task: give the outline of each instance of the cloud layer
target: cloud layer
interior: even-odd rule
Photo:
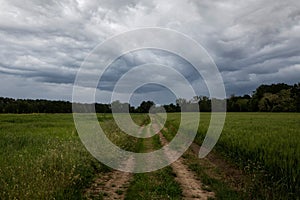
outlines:
[[[137,28],[158,26],[172,29],[182,32],[199,42],[208,52],[217,64],[225,83],[227,94],[240,94],[249,93],[262,83],[284,82],[289,83],[300,82],[300,6],[297,0],[282,1],[278,0],[266,0],[262,1],[254,0],[241,1],[231,0],[226,1],[192,0],[141,1],[135,0],[103,0],[99,1],[67,0],[56,1],[34,0],[24,2],[16,0],[7,1],[0,0],[0,96],[7,96],[19,98],[43,98],[71,100],[72,92],[72,84],[79,68],[84,59],[94,47],[113,35]],[[191,82],[196,83],[190,66],[174,56],[161,52],[142,51],[142,52],[124,56],[124,58],[117,60],[115,66],[104,79],[107,83],[107,92],[122,68],[129,68],[138,64],[155,61],[177,66],[185,73]],[[199,92],[206,91],[200,80],[198,88],[202,88]],[[145,92],[153,91],[145,86]],[[144,93],[141,88],[138,93]]]

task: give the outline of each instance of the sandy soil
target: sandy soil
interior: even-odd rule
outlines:
[[[191,171],[189,169],[184,163],[184,159],[183,158],[179,158],[178,160],[171,164],[171,166],[176,176],[175,180],[181,185],[183,199],[203,199],[203,200],[214,197],[214,193],[204,190],[202,186],[203,186],[200,180],[197,180],[196,175]],[[161,132],[158,132],[162,145],[166,145],[168,142]],[[154,124],[153,125],[154,129],[156,129],[158,125]]]
[[[102,194],[104,199],[124,199],[126,192],[127,189],[132,178],[132,173],[127,173],[115,170],[108,173],[102,173],[98,175],[98,176],[90,188],[85,191],[85,196],[89,199],[93,199],[97,198],[100,194]],[[134,160],[132,159],[128,159],[130,160],[126,161],[126,165],[134,165]]]

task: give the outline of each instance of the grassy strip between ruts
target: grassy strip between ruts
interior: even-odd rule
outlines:
[[[172,167],[168,166],[164,168],[153,172],[135,174],[132,182],[128,189],[125,199],[130,200],[135,200],[142,199],[140,200],[149,199],[181,199],[181,189],[179,184],[174,179],[176,175],[172,171]],[[139,145],[139,152],[148,152],[161,147],[159,137],[160,136],[156,135],[150,138],[143,139]]]

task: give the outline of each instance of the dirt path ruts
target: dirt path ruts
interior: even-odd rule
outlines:
[[[85,190],[84,195],[87,199],[96,199],[101,195],[105,200],[120,199],[124,199],[126,194],[126,192],[133,177],[133,173],[124,172],[116,170],[112,170],[114,171],[104,173],[100,173],[96,176],[98,176],[95,180],[91,187]],[[124,161],[123,165],[125,169],[133,169],[135,165],[135,162],[133,157],[132,157],[127,160]],[[140,134],[144,128],[144,126],[142,126],[139,131],[140,131]]]
[[[125,197],[127,188],[128,188],[133,176],[132,173],[127,173],[115,170],[107,173],[100,173],[90,188],[85,191],[85,196],[88,199],[94,199],[102,195],[104,199],[124,199]],[[202,199],[204,200],[214,196],[214,192],[209,192],[203,189],[201,181],[197,179],[194,173],[184,164],[184,158],[179,158],[178,160],[171,164],[171,166],[176,176],[175,180],[181,185],[182,191],[183,199]],[[162,146],[166,145],[168,142],[161,132],[157,130]],[[132,168],[135,163],[133,159],[129,159],[124,164]],[[154,122],[152,128],[156,130],[159,129],[159,125]],[[139,130],[142,131],[143,127]],[[147,130],[148,133],[151,130]]]
[[[171,164],[171,166],[176,176],[175,180],[181,185],[182,191],[183,199],[203,199],[203,200],[214,197],[214,193],[213,192],[209,192],[205,190],[202,188],[202,184],[200,180],[197,180],[196,175],[191,171],[189,169],[184,163],[184,159],[183,158],[179,158],[178,160]],[[161,132],[158,132],[162,145],[166,145],[168,142]],[[153,127],[154,129],[158,129],[158,125],[154,122]]]
[[[105,199],[124,199],[125,197],[126,191],[132,178],[132,173],[123,172],[115,170],[107,173],[102,173],[98,175],[98,176],[90,188],[85,191],[85,196],[89,199],[94,199],[102,195],[104,200]],[[133,158],[126,161],[127,168],[128,167],[134,166],[134,162]],[[127,166],[130,165],[132,166]]]

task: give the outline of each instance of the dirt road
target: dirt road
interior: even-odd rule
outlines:
[[[202,188],[202,184],[200,180],[197,180],[196,175],[191,171],[189,169],[184,163],[184,159],[183,158],[179,158],[178,160],[171,164],[171,166],[176,176],[175,180],[181,185],[182,191],[183,199],[201,199],[205,200],[209,198],[213,198],[215,193],[207,191]],[[164,145],[168,144],[168,142],[161,132],[158,132],[160,138],[161,143],[164,147]],[[153,127],[157,132],[158,127],[158,123],[154,123]]]
[[[101,196],[105,199],[125,199],[126,191],[133,177],[133,173],[126,173],[119,171],[115,170],[113,171],[99,174],[90,188],[86,189],[85,196],[89,199],[93,199],[98,198]],[[179,183],[181,187],[182,191],[182,199],[201,199],[205,200],[209,198],[212,198],[216,195],[212,192],[206,191],[201,182],[196,176],[188,167],[185,163],[185,161],[183,158],[179,158],[178,160],[171,164],[172,170],[176,174],[175,181]],[[163,146],[169,143],[160,131],[158,131],[160,125],[154,119],[151,127],[152,131],[156,131],[160,138],[161,145]],[[132,165],[131,167],[135,165],[134,159],[129,160],[131,161],[126,161],[126,165]],[[165,155],[167,160],[169,158]],[[147,130],[148,133],[151,130]]]

